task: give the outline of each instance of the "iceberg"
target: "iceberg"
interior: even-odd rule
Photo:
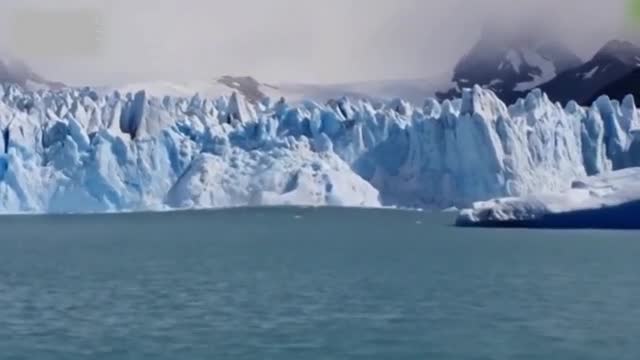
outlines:
[[[457,219],[457,226],[507,227],[576,228],[633,229],[640,229],[640,168],[631,168],[574,181],[570,189],[555,193],[544,193],[523,197],[497,199],[475,203],[472,208],[461,211]]]
[[[569,188],[572,180],[640,165],[640,123],[632,96],[620,103],[603,97],[587,109],[571,102],[565,107],[551,101],[537,89],[508,107],[492,92],[477,86],[463,90],[461,98],[451,101],[426,100],[421,106],[399,99],[381,102],[342,98],[320,104],[309,100],[291,105],[284,99],[251,103],[238,93],[216,98],[173,96],[158,97],[143,91],[125,93],[92,89],[26,90],[14,85],[2,85],[0,95],[0,213],[71,213],[136,211],[267,205],[355,206],[376,207],[382,206],[427,209],[460,208],[490,198],[523,196],[542,191],[562,191]]]

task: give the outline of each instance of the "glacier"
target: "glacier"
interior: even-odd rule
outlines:
[[[0,213],[78,213],[183,209],[246,206],[279,205],[433,208],[464,207],[480,200],[527,195],[538,191],[561,191],[570,187],[572,180],[640,165],[640,121],[632,96],[619,103],[603,96],[587,109],[572,102],[563,108],[537,89],[508,107],[493,92],[477,87],[465,89],[459,99],[441,102],[428,98],[421,107],[399,99],[381,102],[343,98],[320,104],[309,100],[291,105],[284,99],[251,103],[237,93],[217,98],[166,96],[152,96],[144,91],[121,93],[88,88],[28,91],[14,85],[0,86]]]
[[[563,191],[534,194],[528,196],[496,199],[474,203],[472,207],[461,211],[456,221],[457,226],[552,228],[593,228],[616,229],[640,229],[640,181],[640,168],[629,168],[574,181],[571,187]]]

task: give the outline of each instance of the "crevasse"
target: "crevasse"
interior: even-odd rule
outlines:
[[[262,205],[391,206],[429,208],[460,206],[495,197],[524,195],[537,191],[553,191],[569,187],[573,179],[640,165],[640,123],[632,96],[620,103],[602,97],[587,109],[570,102],[564,109],[536,89],[510,107],[505,105],[490,91],[476,87],[464,90],[461,98],[440,103],[429,98],[421,108],[400,100],[379,104],[343,98],[323,105],[310,101],[294,107],[283,101],[250,104],[237,94],[216,99],[164,97],[149,97],[146,93],[101,95],[91,89],[29,92],[8,84],[0,88],[0,211],[42,213],[134,211]]]

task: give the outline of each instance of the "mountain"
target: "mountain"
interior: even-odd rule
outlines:
[[[450,98],[460,96],[461,89],[479,85],[494,92],[505,102],[512,103],[518,98],[524,96],[528,91],[541,85],[555,78],[558,74],[578,66],[583,62],[565,46],[559,42],[540,36],[531,36],[532,32],[510,33],[496,27],[487,27],[482,33],[481,38],[471,50],[459,61],[455,67],[452,80],[455,84],[454,88],[438,93],[440,99]]]
[[[64,87],[65,85],[59,82],[52,81],[48,80],[36,73],[24,62],[10,57],[5,56],[0,58],[0,83],[12,83],[28,89],[47,88],[58,89]]]
[[[572,103],[563,109],[537,90],[508,107],[491,91],[477,87],[463,90],[461,98],[441,103],[432,98],[420,108],[400,99],[375,105],[368,101],[335,100],[323,105],[310,101],[298,106],[281,101],[253,105],[239,95],[211,100],[200,97],[153,97],[142,91],[127,97],[117,92],[100,96],[94,89],[31,92],[4,85],[0,89],[0,213],[42,213],[101,212],[203,208],[255,205],[281,205],[386,206],[433,208],[467,205],[477,200],[566,189],[572,180],[605,172],[623,164],[631,167],[640,156],[638,113],[632,100],[620,103],[601,99],[593,107],[584,108]]]
[[[612,90],[619,99],[632,92],[624,90],[625,78],[632,81],[633,77],[627,77],[640,67],[640,47],[625,41],[614,40],[609,42],[603,47],[588,61],[581,65],[563,72],[553,79],[539,87],[553,100],[565,104],[572,99],[582,105],[588,105],[601,95],[608,95]],[[626,91],[623,95],[619,90]]]
[[[487,27],[474,47],[456,64],[452,80],[455,87],[436,93],[440,100],[459,97],[462,89],[477,85],[493,91],[504,101],[510,104],[534,88],[540,88],[551,100],[566,104],[572,99],[581,105],[589,105],[602,95],[609,95],[620,100],[624,95],[640,93],[633,84],[638,75],[635,71],[640,67],[640,47],[627,41],[613,40],[604,45],[592,58],[584,62],[559,42],[538,36],[512,34],[500,31],[494,27]]]

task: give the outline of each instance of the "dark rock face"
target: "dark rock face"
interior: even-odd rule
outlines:
[[[629,94],[633,96],[636,104],[640,104],[640,68],[638,68],[597,90],[586,103],[591,102],[603,95],[606,95],[615,100],[621,101]]]

